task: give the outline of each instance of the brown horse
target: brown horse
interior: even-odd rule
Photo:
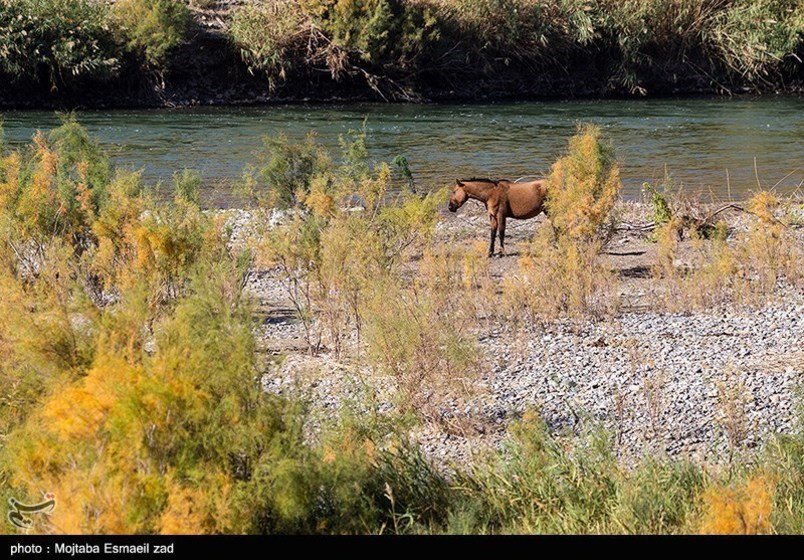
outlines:
[[[546,180],[541,180],[517,183],[506,180],[494,181],[490,179],[473,178],[468,180],[456,179],[456,184],[453,188],[448,207],[451,212],[456,212],[469,198],[481,201],[485,205],[490,221],[491,230],[490,237],[489,257],[493,256],[496,236],[499,231],[501,256],[505,255],[505,238],[506,218],[512,218],[521,220],[533,218],[544,210],[544,204],[546,197]]]

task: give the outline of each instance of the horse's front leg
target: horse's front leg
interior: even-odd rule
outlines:
[[[491,213],[490,218],[491,225],[490,236],[490,244],[489,248],[488,257],[492,257],[494,252],[495,243],[497,231],[498,223],[497,217]]]

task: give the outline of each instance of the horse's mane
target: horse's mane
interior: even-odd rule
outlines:
[[[472,177],[468,179],[461,179],[461,182],[480,182],[489,183],[495,185],[502,181],[507,181],[507,179],[493,180],[489,178]]]

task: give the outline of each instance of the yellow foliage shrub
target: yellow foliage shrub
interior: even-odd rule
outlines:
[[[158,530],[161,534],[172,535],[181,535],[206,533],[208,529],[204,526],[206,520],[202,507],[207,494],[200,488],[190,488],[176,484],[172,484],[168,486],[167,497],[167,504],[160,517]]]
[[[752,281],[754,289],[760,295],[766,295],[775,291],[778,280],[783,277],[793,286],[798,286],[804,277],[804,257],[801,246],[787,225],[776,216],[781,212],[782,202],[773,194],[767,191],[760,191],[747,201],[746,209],[757,218],[751,224],[747,233],[741,238],[737,248],[737,256],[746,270],[744,274]]]
[[[195,280],[193,293],[181,299],[174,311],[161,321],[153,355],[135,347],[120,353],[116,336],[128,330],[126,314],[138,318],[133,327],[143,331],[141,311],[125,308],[143,306],[137,297],[125,298],[98,334],[99,348],[86,375],[59,388],[43,399],[39,411],[32,414],[3,451],[3,462],[10,461],[11,485],[30,495],[45,487],[61,498],[48,530],[78,533],[198,532],[219,531],[232,526],[232,460],[247,461],[268,446],[255,440],[272,437],[271,421],[262,422],[269,410],[257,407],[258,391],[253,369],[253,341],[245,309],[238,309],[240,297],[227,291],[226,264],[208,269],[201,280]]]
[[[614,221],[612,211],[618,199],[621,186],[619,171],[611,144],[601,138],[601,131],[596,125],[586,124],[579,127],[577,134],[570,139],[568,152],[553,165],[548,180],[547,210],[552,224],[559,236],[566,236],[573,240],[607,240],[613,231]]]
[[[770,519],[773,509],[773,486],[764,476],[758,476],[749,479],[744,485],[735,489],[722,486],[717,486],[707,489],[703,495],[705,511],[700,530],[702,534],[766,534],[772,530]]]
[[[620,185],[619,168],[615,160],[612,146],[601,138],[601,131],[597,126],[587,124],[579,127],[577,134],[570,138],[568,152],[553,165],[548,181],[546,208],[553,231],[552,237],[543,228],[535,237],[526,253],[519,259],[517,273],[506,278],[503,283],[503,299],[511,316],[516,317],[524,308],[533,316],[552,318],[565,314],[578,316],[588,313],[597,314],[613,312],[617,307],[612,273],[600,262],[599,255],[614,230],[613,208],[619,196]]]

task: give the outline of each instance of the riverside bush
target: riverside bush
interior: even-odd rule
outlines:
[[[108,9],[104,4],[87,0],[1,0],[0,5],[0,72],[13,81],[42,82],[53,89],[69,85],[82,78],[107,78],[115,74],[121,64],[121,55],[114,37],[107,24]]]
[[[618,199],[621,186],[618,166],[615,160],[613,146],[607,141],[602,139],[600,128],[587,124],[579,127],[577,134],[570,139],[567,153],[553,165],[548,180],[548,190],[546,209],[557,235],[575,241],[608,240],[614,229],[613,208]]]
[[[554,239],[543,231],[536,235],[518,262],[517,273],[503,280],[503,296],[509,315],[516,315],[524,312],[535,318],[552,319],[565,315],[581,318],[588,316],[601,316],[617,311],[616,277],[600,262],[600,242],[572,242],[564,238]]]
[[[162,73],[169,67],[172,51],[185,40],[191,16],[185,3],[164,0],[119,0],[111,9],[106,3],[87,0],[1,0],[0,5],[0,74],[24,85],[44,84],[51,90],[78,87],[90,80],[108,81],[119,76],[126,68],[126,60],[128,56],[141,60],[147,68]]]
[[[419,59],[431,56],[429,51],[439,39],[437,21],[427,4],[400,0],[335,1],[331,0],[286,0],[281,2],[262,2],[237,8],[232,18],[231,36],[251,70],[266,73],[272,86],[285,79],[292,70],[308,70],[312,67],[325,67],[335,79],[357,74],[365,77],[367,85],[381,93],[378,83],[386,74],[395,76],[416,71]]]
[[[302,62],[305,39],[308,35],[305,31],[306,17],[298,3],[293,0],[282,2],[246,4],[235,11],[232,17],[229,31],[233,42],[239,49],[242,58],[252,72],[261,72],[267,75],[272,86],[279,80],[286,79],[289,71]]]
[[[780,285],[799,286],[804,278],[801,271],[802,250],[793,230],[784,221],[784,204],[775,194],[761,190],[746,202],[745,208],[750,217],[748,229],[728,239],[726,234],[707,240],[694,227],[691,232],[691,250],[681,263],[679,235],[683,223],[676,216],[656,229],[657,259],[653,269],[653,277],[663,282],[657,285],[657,296],[660,303],[671,310],[691,311],[731,303],[760,306],[778,294]]]
[[[368,2],[321,0],[288,0],[281,2],[267,1],[238,8],[233,18],[232,35],[246,62],[255,70],[266,72],[273,83],[284,78],[290,67],[299,72],[325,67],[336,80],[355,75],[364,77],[367,85],[382,95],[402,97],[446,77],[449,88],[461,87],[465,80],[503,79],[515,82],[509,71],[513,64],[537,76],[593,65],[602,69],[603,90],[623,91],[644,96],[652,87],[675,88],[680,84],[708,83],[721,90],[740,85],[759,87],[778,81],[780,76],[795,76],[800,66],[804,33],[800,0],[778,0],[722,2],[715,0],[643,0],[587,2],[580,0],[552,0],[544,2],[529,0],[372,0]]]
[[[292,204],[291,216],[282,224],[267,230],[256,247],[257,263],[275,269],[303,327],[310,352],[320,351],[324,342],[339,359],[350,340],[355,354],[395,381],[401,410],[437,419],[443,411],[440,402],[445,396],[454,397],[464,394],[477,368],[474,349],[465,324],[449,309],[461,299],[450,283],[458,280],[458,259],[425,251],[435,226],[437,205],[443,202],[443,192],[420,196],[406,190],[391,195],[391,169],[387,164],[369,165],[364,133],[342,139],[342,153],[338,163],[309,137],[301,146],[288,146],[286,138],[272,141],[266,166],[260,174],[281,195],[273,198],[280,209]],[[403,271],[410,257],[423,251],[426,257],[412,283]],[[361,207],[356,211],[340,207],[339,201],[360,200]],[[441,258],[451,265],[445,269],[435,265]]]
[[[746,0],[738,0],[726,9],[720,11],[713,16],[714,24],[713,28],[707,30],[707,34],[717,50],[719,60],[736,74],[751,80],[764,80],[774,73],[778,73],[786,67],[793,67],[801,65],[802,45],[804,38],[804,16],[802,16],[802,2],[798,0],[765,0],[758,2]]]
[[[234,5],[224,23],[232,48],[252,73],[266,76],[272,90],[286,81],[290,89],[322,86],[327,77],[360,94],[371,92],[379,98],[415,100],[425,96],[477,97],[478,92],[509,96],[525,91],[553,95],[558,91],[599,95],[611,92],[639,95],[654,93],[755,90],[789,87],[801,79],[801,62],[804,51],[804,23],[801,0],[677,0],[584,1],[580,0],[264,0]],[[53,96],[106,82],[120,88],[131,78],[148,83],[166,79],[178,47],[187,40],[191,14],[185,2],[162,0],[121,0],[113,5],[87,0],[0,0],[0,73],[17,87]]]
[[[529,411],[514,425],[504,453],[487,457],[469,470],[459,473],[455,484],[459,508],[452,520],[464,532],[539,533],[652,533],[683,532],[694,523],[698,510],[696,501],[705,479],[702,470],[689,463],[646,459],[629,472],[619,466],[605,434],[591,430],[582,435],[577,445],[568,445],[561,437],[550,435],[539,416]]]
[[[192,174],[179,176],[175,201],[158,204],[143,194],[138,174],[115,173],[95,143],[75,142],[88,137],[73,121],[49,135],[38,134],[31,148],[4,154],[0,174],[3,186],[2,225],[22,247],[40,246],[35,273],[21,271],[19,257],[8,242],[0,246],[0,311],[9,316],[0,325],[0,377],[3,387],[0,415],[0,495],[33,498],[45,487],[58,496],[59,510],[35,527],[35,532],[84,533],[171,533],[318,532],[400,531],[442,513],[448,485],[416,451],[398,438],[394,449],[380,448],[392,434],[376,434],[351,424],[329,431],[320,446],[306,444],[302,430],[304,412],[295,404],[266,394],[260,390],[251,306],[243,290],[250,260],[230,251],[223,227],[196,207]],[[17,194],[35,188],[56,198],[61,182],[72,187],[85,179],[79,169],[108,169],[107,182],[94,184],[104,192],[103,204],[87,206],[77,220],[64,220],[61,207],[47,214],[51,220],[23,227],[30,214],[18,212]],[[82,254],[70,243],[79,235],[85,239]],[[46,196],[37,201],[47,210],[56,200]]]
[[[114,4],[111,14],[111,20],[122,37],[127,50],[138,55],[150,67],[163,72],[169,67],[171,51],[184,42],[191,19],[189,10],[185,3],[166,0],[119,0]]]
[[[431,10],[426,4],[399,0],[300,0],[300,6],[317,20],[334,43],[350,53],[355,53],[360,58],[376,65],[391,64],[402,70],[425,51],[438,37],[435,18]]]

